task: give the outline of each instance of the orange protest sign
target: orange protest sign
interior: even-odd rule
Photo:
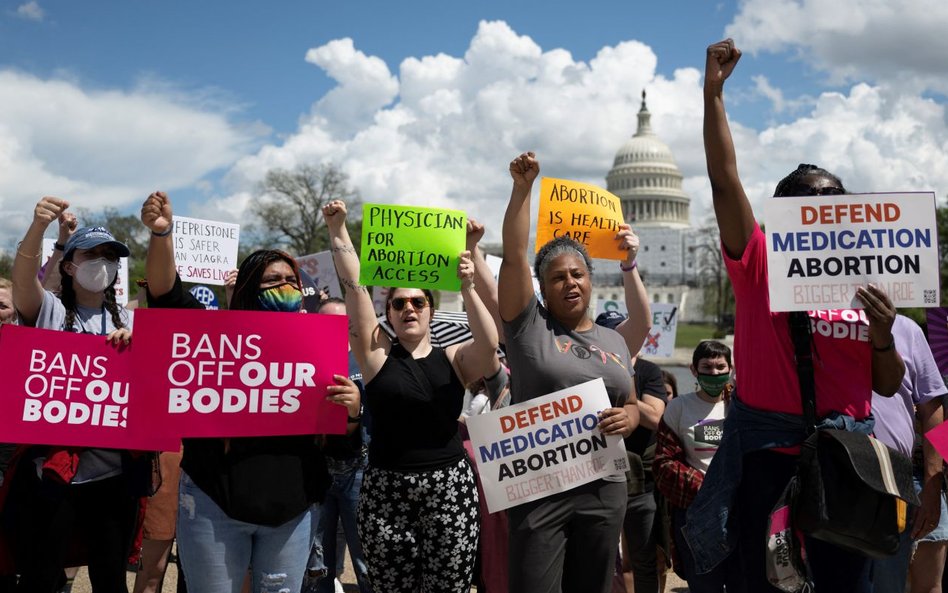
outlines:
[[[544,177],[541,182],[540,202],[537,228],[536,251],[552,238],[567,235],[586,247],[591,257],[618,260],[626,259],[626,252],[620,251],[615,236],[624,222],[620,198],[596,186],[579,182]]]

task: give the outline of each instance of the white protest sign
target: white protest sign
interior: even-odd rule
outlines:
[[[115,289],[116,303],[124,307],[129,302],[128,285],[128,258],[124,257],[120,259],[120,265],[114,287]],[[47,264],[52,256],[56,239],[43,238],[43,261]],[[46,271],[47,275],[51,271],[47,269]]]
[[[678,305],[667,303],[651,303],[650,307],[652,315],[652,326],[644,342],[639,354],[655,357],[673,357],[675,348],[678,318]],[[615,311],[628,317],[626,302],[619,300],[597,299],[596,316],[609,311]]]
[[[771,199],[765,201],[770,307],[772,311],[804,311],[820,309],[863,308],[855,295],[857,288],[872,283],[884,290],[896,307],[933,307],[939,304],[939,264],[934,193],[890,193]]]
[[[329,250],[297,257],[295,258],[300,268],[308,274],[314,281],[318,289],[323,291],[331,297],[343,298],[343,296],[334,264],[331,253]]]
[[[218,285],[224,285],[227,273],[237,267],[237,260],[240,226],[236,224],[190,218],[176,215],[173,221],[174,247],[177,269],[182,281]]]
[[[494,512],[574,488],[611,474],[627,471],[628,463],[622,436],[605,436],[598,428],[598,412],[611,407],[603,380],[600,378],[492,412],[469,417],[467,422],[478,470],[490,512]]]

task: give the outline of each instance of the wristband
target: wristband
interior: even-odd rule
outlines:
[[[620,260],[619,264],[621,272],[630,272],[637,268],[637,261],[633,261],[631,265],[627,267]]]
[[[63,251],[64,251],[64,247],[65,247],[63,243],[55,242],[54,245],[54,250]]]
[[[894,336],[890,338],[890,342],[884,347],[878,347],[873,344],[872,345],[873,350],[877,352],[886,352],[893,349],[895,340]]]
[[[359,415],[355,417],[349,416],[347,418],[347,422],[350,423],[357,423],[361,421],[362,417],[361,412]]]
[[[157,237],[164,237],[170,235],[172,231],[173,227],[172,225],[168,225],[170,226],[164,231],[160,233],[153,231],[151,231],[152,236]]]

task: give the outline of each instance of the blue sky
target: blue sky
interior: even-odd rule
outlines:
[[[506,162],[520,150],[537,149],[546,174],[601,183],[616,149],[633,131],[640,87],[647,86],[655,130],[675,151],[700,218],[708,202],[700,135],[700,84],[706,45],[730,34],[748,51],[728,85],[728,101],[745,182],[752,194],[764,196],[784,172],[800,161],[819,161],[867,191],[922,189],[948,191],[948,135],[945,111],[948,4],[940,0],[909,0],[895,10],[881,0],[745,0],[741,2],[427,2],[79,2],[63,0],[0,1],[0,106],[0,162],[0,248],[9,246],[28,224],[31,204],[44,194],[60,195],[92,209],[108,205],[132,212],[148,192],[159,187],[171,191],[179,213],[241,221],[266,169],[318,162],[340,163],[366,201],[425,202],[460,207],[498,226],[507,187]]]

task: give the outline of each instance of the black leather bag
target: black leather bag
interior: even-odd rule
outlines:
[[[912,462],[909,458],[867,435],[839,430],[818,430],[803,443],[799,465],[792,515],[795,526],[812,537],[873,558],[883,558],[895,554],[899,546],[900,534],[906,529],[907,503],[919,504],[912,480]]]
[[[900,535],[906,528],[907,504],[920,505],[912,479],[912,460],[870,436],[861,433],[830,429],[816,430],[816,401],[809,317],[805,313],[795,312],[789,315],[790,333],[794,346],[805,426],[808,436],[802,447],[796,479],[796,492],[792,495],[791,514],[794,526],[812,537],[873,558],[882,558],[896,554]]]

